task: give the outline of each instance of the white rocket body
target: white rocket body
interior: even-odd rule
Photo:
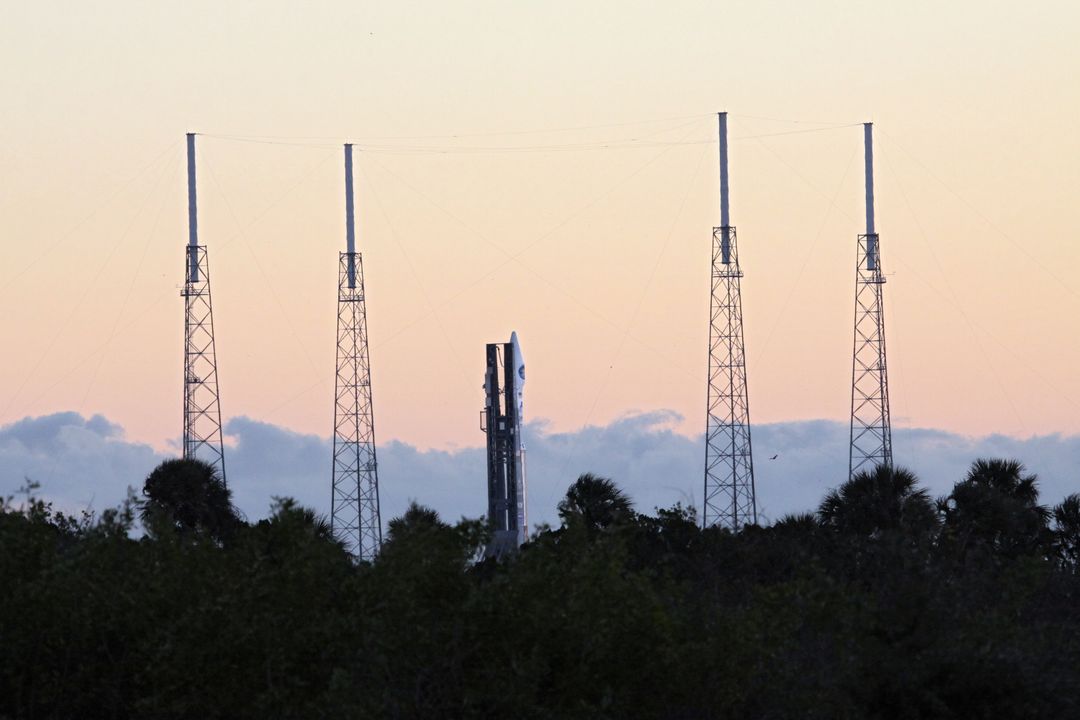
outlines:
[[[523,356],[516,332],[512,332],[510,341],[513,349],[513,357],[511,361],[513,365],[516,378],[517,396],[516,395],[517,409],[518,431],[517,435],[519,439],[520,447],[524,447],[523,438],[520,431],[523,421],[523,389],[525,382],[525,369]]]
[[[519,457],[518,465],[520,476],[520,482],[518,496],[518,513],[521,523],[519,536],[521,542],[528,538],[527,497],[527,489],[524,435],[523,390],[525,382],[525,364],[519,341],[516,332],[512,332],[510,341],[513,357],[505,360],[512,362],[515,377],[516,389],[516,420],[515,435],[518,445],[517,450]]]

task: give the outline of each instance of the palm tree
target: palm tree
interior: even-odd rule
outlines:
[[[925,536],[937,530],[938,522],[933,503],[927,491],[918,487],[918,478],[908,470],[879,464],[873,471],[860,472],[839,487],[830,491],[820,505],[818,515],[822,526],[842,534],[876,538],[887,532],[899,531],[907,535]]]
[[[159,534],[162,530],[171,529],[183,535],[205,536],[218,543],[227,539],[241,522],[231,502],[231,494],[214,467],[208,463],[195,459],[173,459],[165,461],[155,468],[146,479],[143,490],[144,502],[141,513],[143,524],[151,534]]]
[[[1037,506],[1039,495],[1037,487],[1037,476],[1033,474],[1026,474],[1026,468],[1020,461],[1009,459],[979,459],[974,462],[965,479],[966,484],[994,490],[1028,506]]]
[[[634,517],[631,500],[612,480],[587,473],[582,475],[569,487],[565,497],[557,506],[558,513],[564,525],[580,523],[590,531],[600,530],[629,521]]]
[[[1054,537],[1058,556],[1066,566],[1074,571],[1080,569],[1080,494],[1071,494],[1058,505],[1053,508],[1054,528]]]
[[[1037,476],[1029,473],[1020,461],[1000,459],[980,459],[973,463],[965,478],[955,485],[950,495],[938,502],[945,522],[945,536],[963,556],[976,547],[981,547],[993,554],[1008,556],[1039,551],[1046,548],[1049,541],[1048,529],[1049,511],[1038,503]]]
[[[820,524],[817,516],[812,513],[796,513],[784,515],[772,525],[772,529],[777,533],[785,535],[790,535],[794,537],[807,536],[811,536],[819,530]]]
[[[440,518],[437,511],[412,501],[403,516],[391,519],[388,524],[387,543],[394,543],[410,536],[423,534],[436,530],[450,528]]]

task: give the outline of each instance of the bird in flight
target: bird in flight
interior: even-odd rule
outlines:
[[[778,458],[778,454],[774,454],[773,456],[768,459],[770,460],[774,460]]]

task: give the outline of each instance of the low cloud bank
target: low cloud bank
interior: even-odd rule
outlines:
[[[37,495],[53,501],[57,507],[73,512],[87,509],[98,510],[117,504],[125,497],[127,486],[141,487],[142,481],[153,467],[164,458],[149,446],[124,440],[122,428],[99,415],[86,418],[75,412],[64,412],[43,416],[26,418],[0,428],[0,496],[10,496],[29,480],[41,485]]]
[[[673,504],[698,505],[702,495],[703,442],[672,431],[680,419],[674,412],[658,411],[627,416],[603,427],[590,426],[570,433],[553,433],[545,421],[532,422],[526,429],[529,524],[557,522],[555,507],[570,481],[586,470],[616,479],[643,512]],[[125,441],[122,428],[99,415],[88,418],[69,412],[24,419],[0,428],[0,494],[11,495],[27,478],[43,485],[40,494],[65,510],[100,509],[119,503],[129,485],[138,489],[151,469],[166,457],[147,445]],[[236,417],[225,426],[231,442],[225,461],[236,504],[251,520],[266,516],[272,496],[291,496],[323,513],[329,513],[330,444],[327,438],[303,434],[245,417]],[[1049,505],[1080,489],[1080,436],[1047,435],[1021,439],[998,435],[973,438],[933,429],[895,429],[894,454],[898,463],[914,470],[934,495],[945,494],[976,457],[1018,458],[1039,475],[1043,501]],[[847,424],[820,420],[766,424],[754,426],[755,469],[759,509],[766,522],[788,513],[814,509],[824,493],[847,477]],[[413,499],[437,509],[446,519],[482,516],[486,510],[484,452],[480,447],[453,451],[421,450],[397,440],[378,446],[383,521],[400,514]]]

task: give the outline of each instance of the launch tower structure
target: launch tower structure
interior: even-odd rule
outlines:
[[[742,313],[741,288],[742,271],[739,265],[735,227],[730,224],[727,131],[727,113],[719,113],[720,194],[721,224],[713,229],[711,276],[711,288],[703,522],[704,526],[719,525],[736,531],[746,524],[756,524],[757,520]]]
[[[184,395],[182,453],[184,458],[203,460],[214,467],[224,483],[226,478],[210,283],[207,248],[198,242],[195,144],[195,133],[187,133],[187,165],[189,241],[185,251],[185,280],[181,293],[185,302]]]
[[[875,228],[872,123],[864,123],[866,233],[858,236],[855,311],[849,467],[849,478],[862,471],[872,470],[880,465],[892,466],[892,448],[883,305],[883,287],[885,280],[881,267],[880,240]]]
[[[487,550],[487,555],[498,557],[516,550],[527,538],[527,524],[524,445],[523,440],[523,389],[525,378],[524,362],[517,336],[515,331],[508,343],[490,343],[486,345],[485,404],[481,427],[487,438],[487,459],[489,519],[494,534]]]
[[[357,560],[372,561],[381,547],[382,537],[370,370],[362,257],[355,247],[352,144],[345,144],[346,251],[339,254],[336,369],[331,510],[331,530]]]

